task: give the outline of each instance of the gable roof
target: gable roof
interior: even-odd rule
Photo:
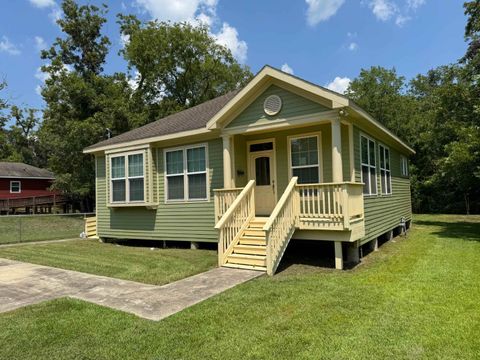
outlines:
[[[90,146],[84,149],[84,153],[92,153],[98,151],[106,150],[119,144],[125,143],[125,146],[163,140],[169,138],[178,138],[191,135],[202,131],[206,133],[215,129],[221,129],[230,121],[268,86],[272,84],[277,84],[296,92],[309,99],[317,102],[333,110],[347,108],[353,114],[378,132],[379,136],[384,136],[408,153],[412,154],[416,152],[389,130],[346,96],[307,81],[267,65],[265,65],[244,88],[230,92],[224,95],[154,122]]]
[[[235,90],[226,94],[179,112],[160,119],[153,122],[103,141],[97,143],[88,147],[84,151],[86,152],[107,146],[116,144],[166,135],[192,130],[202,129],[206,127],[207,122],[235,96],[239,90]]]
[[[0,178],[32,178],[53,179],[55,178],[53,173],[48,170],[32,166],[27,164],[16,162],[0,162]]]

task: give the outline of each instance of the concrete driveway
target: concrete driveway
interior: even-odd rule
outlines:
[[[72,297],[115,309],[125,311],[150,320],[160,320],[237,285],[262,275],[262,272],[227,268],[216,268],[209,271],[162,286],[151,285],[83,273],[56,268],[9,260],[0,258],[0,313],[13,310],[25,306],[61,297]]]

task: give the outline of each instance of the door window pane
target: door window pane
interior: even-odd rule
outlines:
[[[268,157],[260,157],[255,159],[255,165],[256,185],[259,186],[270,185],[270,158]]]

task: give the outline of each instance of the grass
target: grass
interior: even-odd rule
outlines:
[[[216,266],[217,262],[216,252],[212,250],[164,249],[151,250],[147,247],[120,246],[115,244],[101,243],[95,240],[74,240],[66,242],[18,246],[12,247],[0,248],[0,257],[94,274],[147,283],[161,285],[205,271]]]
[[[371,254],[355,269],[343,272],[306,265],[284,264],[284,270],[273,278],[261,277],[230,290],[159,322],[144,320],[131,315],[72,299],[59,299],[0,315],[0,358],[57,359],[361,359],[480,359],[480,217],[430,216],[415,216],[416,225],[407,238],[396,239],[382,246],[379,251]]]
[[[49,240],[75,238],[79,238],[80,233],[84,230],[84,224],[83,215],[48,215],[38,216],[33,215],[29,216],[0,216],[0,244]]]

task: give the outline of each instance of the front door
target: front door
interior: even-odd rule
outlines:
[[[256,215],[270,215],[276,204],[275,187],[275,174],[274,151],[273,149],[271,150],[250,152],[249,157],[250,162],[249,173],[249,179],[255,180],[255,197]]]

